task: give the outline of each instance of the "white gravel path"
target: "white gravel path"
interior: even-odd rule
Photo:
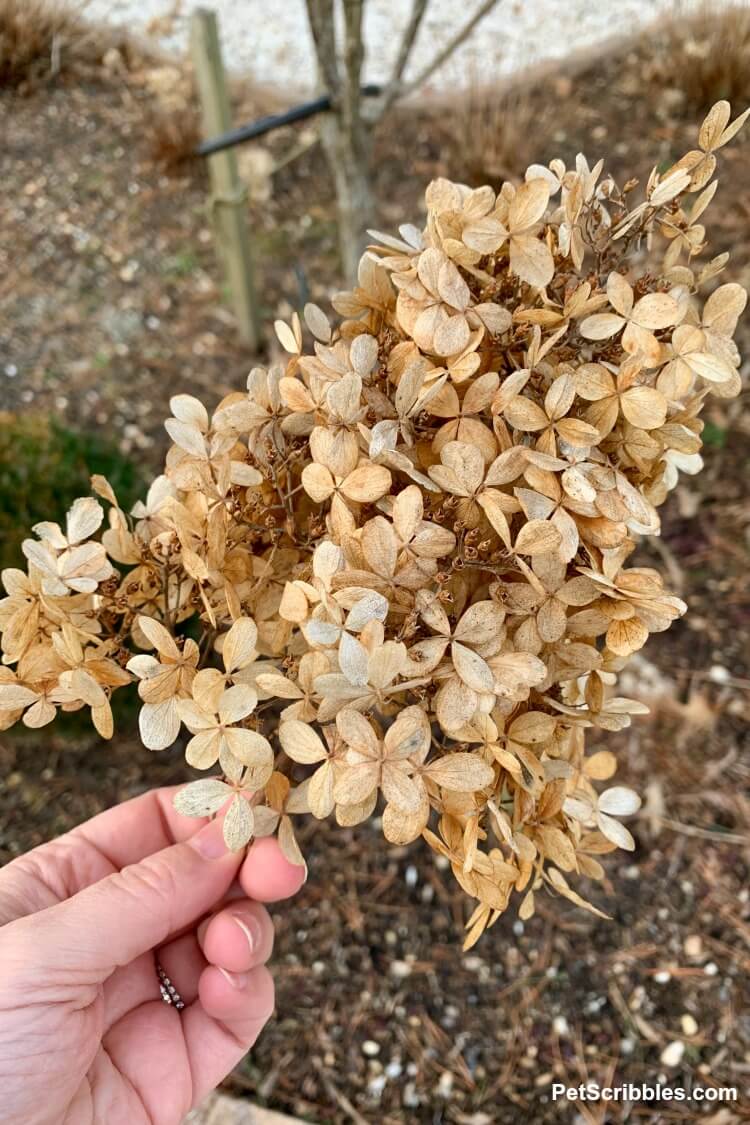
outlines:
[[[443,93],[477,78],[482,84],[496,75],[507,75],[536,62],[561,57],[618,35],[632,33],[676,8],[689,6],[692,0],[501,0],[476,28],[471,38],[433,78],[429,88]],[[309,92],[314,86],[314,69],[304,0],[203,0],[203,6],[213,7],[218,12],[226,63],[234,69],[251,73],[258,83],[289,91],[290,96]],[[185,48],[188,13],[197,3],[191,0],[144,0],[89,0],[85,10],[94,18],[127,25],[134,30],[149,32],[155,20],[154,38],[165,47]],[[411,8],[411,0],[367,0],[365,11],[366,40],[368,51],[365,79],[374,82],[386,77]],[[480,0],[431,0],[412,56],[410,73],[417,73],[443,45],[477,8]],[[177,8],[176,18],[164,20]]]

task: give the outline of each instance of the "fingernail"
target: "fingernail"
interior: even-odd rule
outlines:
[[[222,825],[220,821],[213,821],[206,825],[195,835],[188,840],[188,844],[205,859],[216,859],[228,853],[226,845],[224,841]]]
[[[224,976],[232,988],[239,991],[243,990],[247,986],[248,980],[248,974],[244,973],[233,973],[219,967],[219,972]]]
[[[261,928],[257,920],[253,917],[245,914],[233,913],[232,917],[234,921],[243,933],[248,943],[251,953],[253,953],[258,949],[262,937]]]

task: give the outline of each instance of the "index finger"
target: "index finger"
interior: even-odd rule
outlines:
[[[60,837],[31,851],[8,864],[0,874],[0,925],[63,901],[96,882],[163,849],[191,838],[207,823],[207,818],[184,817],[174,809],[173,798],[180,785],[153,790],[106,810]],[[238,877],[245,894],[261,902],[273,902],[289,897],[298,891],[306,878],[306,868],[290,864],[283,855],[276,840],[269,838],[253,842]]]
[[[207,819],[182,817],[173,807],[172,800],[180,786],[154,790],[106,810],[60,837],[31,851],[8,864],[0,873],[0,924],[35,912],[63,901],[94,883],[165,848],[189,839],[207,823]]]

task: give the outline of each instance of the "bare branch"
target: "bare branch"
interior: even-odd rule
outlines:
[[[498,0],[484,0],[473,16],[468,20],[466,24],[446,45],[424,69],[411,81],[405,84],[400,84],[395,95],[391,100],[407,96],[426,82],[432,75],[453,53],[469,36],[475,27],[495,5]]]
[[[362,23],[364,0],[344,0],[345,33],[344,54],[345,78],[343,104],[342,109],[346,120],[355,137],[360,127],[360,107],[361,99],[360,92],[361,74],[364,57],[364,47]]]
[[[383,107],[384,111],[398,95],[403,75],[414,45],[429,0],[413,0],[410,18],[402,38],[397,58],[391,78],[384,92]]]
[[[338,98],[340,83],[336,46],[333,0],[306,0],[307,13],[316,55],[319,77],[333,100]]]

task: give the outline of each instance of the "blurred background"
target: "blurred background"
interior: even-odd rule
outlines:
[[[622,734],[591,733],[620,756],[619,780],[644,794],[635,853],[607,857],[608,881],[589,896],[615,919],[609,924],[548,897],[525,924],[510,910],[469,954],[461,954],[464,897],[421,847],[392,848],[370,823],[351,831],[314,823],[300,834],[311,876],[297,900],[276,913],[277,1018],[224,1088],[241,1102],[209,1119],[253,1122],[251,1104],[318,1123],[455,1123],[697,1121],[725,1125],[747,1120],[750,1071],[749,715],[750,711],[750,403],[746,389],[735,401],[709,400],[702,474],[679,485],[663,511],[663,537],[638,550],[639,563],[658,567],[690,612],[634,659],[621,687],[653,709]],[[34,521],[60,518],[74,497],[88,491],[88,472],[104,473],[128,506],[162,464],[169,395],[187,390],[212,405],[278,352],[267,325],[313,299],[325,307],[345,277],[338,246],[336,194],[321,138],[324,116],[284,126],[234,150],[243,191],[236,196],[253,255],[255,314],[265,330],[256,346],[243,341],[214,241],[207,160],[194,154],[202,134],[199,86],[188,46],[189,5],[167,0],[73,3],[56,0],[0,0],[0,566],[21,565],[20,541]],[[423,222],[423,188],[437,175],[475,185],[521,179],[528,163],[605,157],[618,183],[666,166],[694,145],[698,124],[715,100],[729,98],[735,116],[750,103],[750,7],[654,0],[474,2],[366,0],[362,81],[384,83],[398,63],[397,47],[417,7],[425,8],[403,82],[419,80],[440,52],[451,56],[385,111],[374,133],[367,173],[378,228]],[[116,737],[106,746],[75,716],[42,732],[0,733],[0,860],[5,861],[119,800],[188,777],[180,746],[155,756],[137,741],[135,696],[120,702]],[[282,4],[216,2],[234,125],[282,111],[316,93],[315,57],[303,0]],[[732,251],[723,280],[750,284],[750,138],[746,131],[721,153],[718,193],[707,215],[709,255]],[[678,1086],[737,1086],[741,1101],[732,1105],[552,1103],[552,1083],[659,1081]],[[455,51],[450,44],[480,9],[485,10]],[[740,351],[750,353],[748,319],[737,332]]]

